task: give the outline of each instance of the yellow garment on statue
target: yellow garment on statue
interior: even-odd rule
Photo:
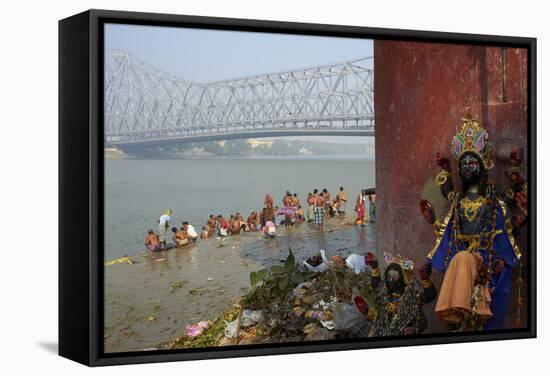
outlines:
[[[472,294],[474,290],[477,274],[477,265],[474,255],[465,251],[460,251],[453,257],[445,274],[436,306],[435,311],[439,318],[446,322],[462,322],[465,313],[471,312],[472,308]]]

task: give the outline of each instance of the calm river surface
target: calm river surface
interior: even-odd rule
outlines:
[[[210,214],[228,215],[239,211],[245,218],[253,211],[263,208],[263,199],[266,192],[272,193],[277,205],[281,206],[282,197],[286,189],[299,195],[302,203],[314,188],[327,188],[333,198],[339,187],[343,185],[348,195],[348,213],[353,212],[353,206],[358,193],[361,189],[375,186],[375,162],[357,156],[340,157],[257,159],[216,159],[182,160],[119,159],[105,160],[105,260],[127,255],[132,255],[144,249],[143,243],[147,229],[157,230],[157,220],[164,210],[169,208],[173,210],[171,225],[181,226],[181,222],[187,220],[199,230]]]

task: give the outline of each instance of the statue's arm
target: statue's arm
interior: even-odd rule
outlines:
[[[379,287],[381,280],[381,271],[379,267],[378,261],[376,257],[372,252],[368,252],[365,256],[365,263],[371,267],[371,274],[370,283],[371,287],[375,290]]]
[[[441,169],[441,170],[436,177],[436,183],[439,187],[441,193],[445,199],[450,200],[454,199],[455,194],[454,189],[454,185],[448,158],[443,157],[438,152],[436,155],[436,163]],[[434,209],[430,202],[426,200],[422,200],[420,203],[420,209],[426,221],[433,226],[436,233],[440,231],[441,224],[437,219]]]
[[[421,299],[424,304],[430,303],[435,300],[437,296],[437,292],[435,287],[430,278],[431,274],[431,265],[427,262],[419,271],[419,273],[421,280],[420,282],[422,287]]]
[[[453,198],[454,188],[454,184],[451,171],[449,159],[440,155],[440,153],[436,153],[436,164],[442,169],[436,176],[436,183],[440,189],[440,191],[444,198],[449,200]]]
[[[515,229],[518,229],[526,223],[528,212],[528,184],[525,178],[521,173],[520,167],[523,160],[523,149],[515,149],[510,153],[509,162],[509,166],[505,172],[509,182],[509,186],[505,194],[507,206],[514,212],[510,219]]]

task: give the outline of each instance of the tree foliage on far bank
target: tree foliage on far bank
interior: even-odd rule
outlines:
[[[374,155],[374,150],[372,146],[367,144],[359,144],[326,142],[276,139],[272,142],[253,144],[248,140],[237,140],[217,141],[197,143],[176,144],[141,148],[129,151],[126,153],[133,156],[148,158],[189,158],[242,157],[266,157],[312,155],[340,155],[345,154],[370,155]]]

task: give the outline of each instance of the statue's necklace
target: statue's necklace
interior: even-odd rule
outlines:
[[[469,222],[472,222],[477,216],[479,210],[485,202],[485,198],[481,196],[475,199],[471,200],[466,195],[461,201],[461,205],[464,211],[464,215]]]

